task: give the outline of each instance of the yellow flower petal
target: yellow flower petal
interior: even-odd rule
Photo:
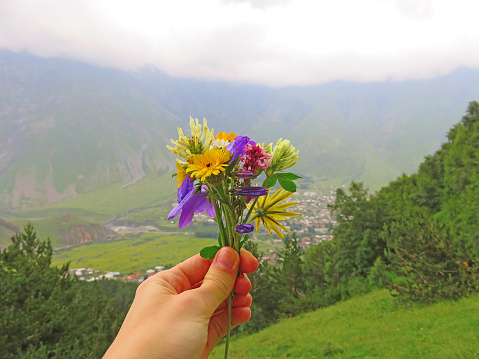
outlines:
[[[194,119],[190,117],[191,136],[185,136],[181,128],[178,128],[178,140],[170,140],[175,147],[169,146],[166,147],[173,153],[184,158],[188,158],[192,154],[204,154],[209,148],[214,138],[214,130],[208,130],[206,118],[203,122],[203,126],[199,124],[198,119]]]
[[[226,132],[219,132],[218,134],[217,132],[216,139],[219,140],[223,140],[227,141],[232,142],[237,135],[234,133],[229,133],[229,134]]]
[[[176,161],[177,175],[177,183],[178,189],[186,178],[186,172],[181,165],[177,162]]]

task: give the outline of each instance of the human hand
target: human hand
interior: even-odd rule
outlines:
[[[251,313],[250,309],[252,298],[250,294],[251,283],[244,274],[237,278],[238,268],[244,273],[252,273],[258,268],[258,262],[251,253],[242,248],[240,257],[231,247],[223,247],[216,255],[213,261],[208,261],[197,255],[190,258],[171,269],[159,273],[149,278],[138,287],[133,303],[115,340],[105,355],[104,359],[114,358],[157,359],[180,359],[207,358],[221,337],[225,336],[227,329],[227,297],[234,287],[235,296],[232,305],[232,328],[249,320]]]

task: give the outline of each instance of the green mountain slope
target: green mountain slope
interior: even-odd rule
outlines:
[[[45,60],[25,55],[3,54],[0,58],[0,205],[4,208],[24,208],[47,204],[111,186],[127,186],[150,174],[155,175],[166,171],[171,162],[164,145],[175,131],[178,122],[174,116],[142,96],[132,83],[131,77],[118,71],[96,68],[78,63],[58,60]]]
[[[6,246],[10,243],[10,237],[14,235],[15,233],[20,231],[19,227],[14,224],[11,222],[0,218],[0,248],[2,248]]]
[[[360,180],[375,188],[385,184],[404,172],[409,174],[415,171],[425,155],[433,153],[445,139],[448,129],[463,115],[468,103],[479,98],[479,71],[462,68],[446,76],[427,80],[374,83],[351,83],[339,81],[317,86],[279,88],[275,89],[259,86],[205,82],[172,78],[151,70],[145,70],[137,75],[144,94],[160,105],[183,118],[189,116],[206,117],[215,128],[245,134],[258,134],[259,140],[275,141],[280,137],[288,137],[302,152],[296,168],[304,173],[338,181]]]
[[[153,175],[147,176],[136,182],[126,187],[113,187],[90,192],[81,196],[54,204],[22,212],[20,216],[30,218],[42,218],[61,215],[69,213],[89,221],[97,223],[110,221],[114,218],[118,218],[129,214],[155,207],[159,207],[162,212],[166,213],[171,210],[171,204],[176,201],[176,180],[172,179],[170,174],[166,174],[159,176]]]
[[[0,247],[5,247],[11,244],[10,238],[14,234],[22,229],[28,223],[32,224],[40,237],[45,239],[49,238],[54,248],[77,245],[104,240],[118,239],[120,236],[115,232],[99,224],[89,222],[70,214],[64,214],[43,219],[29,220],[15,220],[8,222],[12,225],[8,226],[3,226],[0,218]]]
[[[285,320],[258,333],[234,339],[231,344],[229,358],[267,359],[278,358],[301,358],[305,359],[320,358],[443,358],[477,358],[479,342],[479,317],[477,310],[479,303],[478,294],[456,301],[446,301],[427,306],[407,302],[391,297],[387,291],[378,291],[326,308]],[[223,358],[224,346],[218,346],[210,357],[215,358]]]
[[[175,265],[185,259],[198,253],[201,248],[215,244],[215,240],[210,238],[200,238],[182,233],[175,234],[155,233],[143,233],[139,234],[126,235],[123,239],[109,242],[91,243],[86,245],[63,249],[55,251],[53,259],[53,265],[61,265],[67,262],[71,262],[71,268],[79,268],[84,267],[96,269],[103,271],[119,271],[123,273],[133,272],[137,270],[145,270],[150,269],[158,265]]]
[[[288,137],[302,153],[297,168],[300,173],[338,182],[362,180],[375,189],[405,172],[412,173],[424,156],[437,149],[455,118],[460,117],[467,103],[479,97],[479,70],[461,69],[440,78],[428,80],[363,84],[358,83],[336,82],[318,86],[275,88],[173,78],[150,69],[129,73],[97,67],[63,59],[44,59],[0,50],[0,211],[24,210],[56,203],[110,187],[119,188],[135,183],[146,176],[154,177],[174,169],[174,157],[164,148],[171,138],[176,137],[176,127],[180,124],[186,131],[189,116],[208,119],[210,126],[219,131],[232,131],[250,136],[257,141],[275,141],[280,137]]]

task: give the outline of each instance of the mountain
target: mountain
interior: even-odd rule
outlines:
[[[4,208],[30,207],[58,201],[110,186],[126,186],[149,174],[155,175],[166,171],[171,161],[164,145],[180,122],[174,116],[150,101],[139,92],[130,75],[114,70],[97,68],[76,62],[55,59],[47,60],[23,54],[18,55],[3,52],[0,57],[0,206]]]
[[[275,141],[281,137],[287,137],[302,151],[297,168],[304,173],[327,179],[334,179],[342,181],[360,180],[372,185],[384,185],[404,172],[409,174],[415,171],[425,155],[433,153],[445,139],[445,135],[451,126],[460,120],[468,103],[479,98],[479,69],[461,68],[445,76],[426,80],[372,83],[353,83],[340,81],[314,86],[277,88],[201,81],[173,78],[150,69],[144,69],[136,74],[146,96],[150,96],[151,100],[182,118],[192,115],[207,118],[211,124],[219,123],[230,130],[240,133],[260,134],[264,141]]]
[[[249,135],[256,141],[271,142],[286,136],[302,152],[295,172],[337,182],[360,180],[374,187],[385,184],[403,172],[412,173],[424,157],[438,148],[449,128],[460,119],[468,102],[479,98],[479,70],[462,68],[446,76],[428,80],[375,83],[349,83],[340,81],[317,86],[273,88],[263,86],[201,81],[171,77],[149,67],[130,73],[64,59],[45,59],[22,53],[0,51],[0,211],[26,209],[49,204],[107,188],[128,186],[144,177],[161,175],[174,169],[174,157],[164,148],[171,138],[175,138],[177,125],[187,130],[189,116],[208,119],[208,124],[216,130]]]

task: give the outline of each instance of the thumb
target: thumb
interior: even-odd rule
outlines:
[[[198,294],[203,295],[203,303],[207,306],[206,310],[211,310],[212,315],[218,306],[226,299],[233,289],[239,268],[240,260],[238,253],[232,247],[223,247],[218,251],[206,275],[200,288],[198,288]]]

